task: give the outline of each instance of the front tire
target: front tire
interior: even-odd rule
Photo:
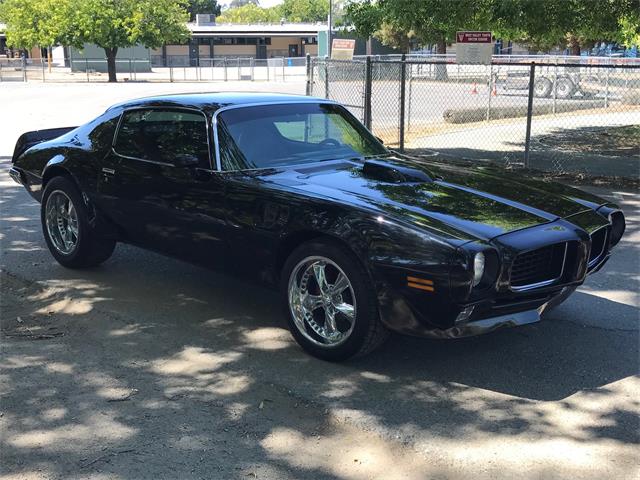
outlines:
[[[293,251],[285,263],[282,273],[281,290],[289,328],[296,341],[311,355],[330,361],[342,361],[352,357],[366,355],[381,345],[390,333],[380,321],[376,294],[368,274],[364,268],[344,246],[328,240],[316,240],[302,245]]]
[[[534,96],[540,98],[547,98],[551,95],[553,88],[552,82],[546,78],[540,78],[535,80],[534,87]]]
[[[50,251],[58,263],[68,268],[84,268],[96,266],[107,260],[111,255],[115,247],[115,240],[102,238],[95,234],[91,226],[88,209],[82,197],[75,184],[68,178],[61,176],[52,179],[47,183],[43,193],[41,205],[41,221],[45,240]]]

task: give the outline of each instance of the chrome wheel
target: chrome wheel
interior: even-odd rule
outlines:
[[[58,252],[65,255],[71,254],[77,246],[78,240],[78,219],[75,207],[69,197],[62,190],[55,190],[48,196],[45,208],[45,221],[48,235],[53,245]]]
[[[345,342],[353,332],[356,316],[356,301],[354,291],[350,281],[342,269],[335,263],[329,259],[321,256],[311,256],[300,261],[293,270],[289,278],[288,287],[289,308],[295,324],[300,333],[313,343],[323,347],[335,347]]]

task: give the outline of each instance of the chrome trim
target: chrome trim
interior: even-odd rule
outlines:
[[[511,291],[518,292],[527,291],[532,289],[539,288],[550,285],[561,279],[564,273],[566,263],[566,259],[568,247],[568,241],[564,242],[565,247],[563,256],[561,272],[558,276],[552,279],[525,285],[515,287],[511,285],[511,270],[513,266],[513,261],[511,264],[509,272],[509,287]],[[533,251],[555,245],[556,244],[551,244],[521,252],[517,255],[519,255]]]
[[[589,260],[587,265],[589,269],[593,267],[599,263],[602,259],[606,250],[607,244],[610,238],[610,231],[609,227],[611,226],[611,221],[610,224],[598,228],[589,234],[590,240],[594,234],[599,231],[604,229],[606,230],[602,248],[597,257],[590,261]],[[592,241],[590,242],[589,258],[591,255],[591,249]]]
[[[255,170],[260,170],[274,167],[264,167],[255,169],[223,170],[221,164],[218,133],[218,115],[226,111],[241,108],[247,108],[260,106],[279,105],[302,104],[326,104],[343,106],[339,103],[331,100],[308,97],[301,97],[301,100],[289,101],[259,102],[253,103],[234,104],[222,107],[215,111],[212,118],[212,126],[214,135],[215,151],[215,155],[217,170],[222,173],[235,172],[239,172]]]
[[[17,183],[21,185],[26,186],[26,182],[23,177],[21,171],[14,167],[10,167],[9,174],[12,179]]]

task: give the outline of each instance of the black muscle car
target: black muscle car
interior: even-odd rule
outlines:
[[[565,299],[586,277],[603,266],[625,230],[625,218],[617,206],[586,192],[484,166],[466,166],[434,158],[417,160],[390,151],[342,106],[327,100],[287,95],[209,93],[151,97],[118,104],[84,126],[23,133],[16,144],[10,173],[40,204],[45,241],[56,260],[66,268],[94,267],[110,257],[118,240],[254,279],[280,289],[292,335],[311,355],[339,361],[375,349],[391,331],[440,338],[455,338],[538,321],[543,313]]]

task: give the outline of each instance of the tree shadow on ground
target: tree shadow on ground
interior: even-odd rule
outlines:
[[[505,455],[532,442],[559,442],[577,449],[593,445],[615,444],[620,471],[633,455],[625,446],[638,442],[637,398],[628,393],[630,377],[638,374],[637,309],[626,304],[580,292],[542,323],[459,341],[435,341],[395,336],[374,355],[342,364],[331,364],[308,357],[294,344],[284,327],[280,307],[273,293],[250,284],[121,244],[103,267],[81,271],[64,270],[47,253],[40,233],[37,205],[17,186],[3,185],[0,209],[2,220],[2,321],[3,339],[2,380],[2,471],[20,476],[155,478],[381,478],[393,471],[404,472],[408,478],[452,477],[451,460],[418,455],[415,449],[435,444],[449,445],[454,455],[502,447]],[[567,467],[565,454],[546,450],[530,453],[546,463],[531,468],[531,475],[551,478],[555,464],[581,472],[582,463]],[[600,326],[585,324],[575,310],[576,304],[603,317]],[[635,265],[611,263],[607,268],[610,275],[636,276]],[[499,465],[486,469],[486,477],[511,471]],[[605,461],[608,450],[591,452],[595,463]],[[392,450],[396,440],[412,445],[414,450]],[[624,319],[614,328],[607,328],[608,319]],[[638,233],[634,223],[628,234]]]
[[[602,127],[569,127],[559,128],[543,134],[531,134],[530,168],[555,173],[578,173],[591,176],[626,177],[637,179],[640,174],[640,152],[637,146],[636,126]],[[506,150],[487,150],[457,146],[436,149],[420,148],[410,149],[411,153],[418,154],[428,151],[436,151],[442,155],[473,161],[489,161],[504,165],[522,164],[524,160],[525,143],[524,134],[519,141],[505,141]],[[475,134],[470,130],[469,135]],[[514,145],[518,150],[513,150]]]

